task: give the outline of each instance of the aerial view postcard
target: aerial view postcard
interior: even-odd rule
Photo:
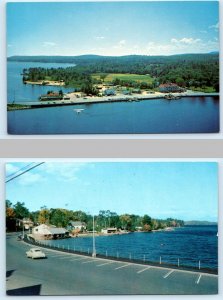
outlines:
[[[146,1],[116,2],[19,2],[7,4],[7,99],[8,133],[20,135],[43,134],[147,134],[180,133],[219,133],[219,1]]]
[[[18,295],[70,296],[81,295],[213,295],[218,293],[218,165],[214,162],[152,162],[116,161],[96,162],[92,161],[78,162],[29,162],[7,162],[6,167],[6,285],[6,295]]]

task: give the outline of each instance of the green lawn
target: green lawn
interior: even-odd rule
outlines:
[[[134,81],[139,83],[144,82],[148,83],[146,84],[150,84],[154,81],[153,80],[150,75],[146,75],[132,74],[122,74],[111,73],[107,74],[104,80],[105,83],[109,83],[113,81],[113,80],[117,78],[118,79],[125,81]],[[100,74],[93,74],[92,77],[93,79],[100,80]]]

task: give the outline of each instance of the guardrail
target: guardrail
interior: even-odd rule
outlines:
[[[202,267],[202,261],[198,260],[195,267],[185,265],[182,260],[181,261],[179,257],[176,262],[177,263],[173,263],[165,262],[165,261],[161,255],[158,260],[159,261],[153,261],[147,260],[145,255],[143,255],[142,259],[136,258],[134,258],[129,252],[129,257],[124,257],[120,255],[121,253],[117,251],[115,255],[108,255],[107,250],[105,254],[98,253],[97,252],[96,257],[106,259],[131,263],[160,267],[175,269],[183,270],[188,271],[199,272],[211,274],[218,274],[218,269],[214,269]],[[92,257],[92,252],[90,248],[87,249],[87,251],[82,251],[82,249],[78,250],[74,247],[73,249],[69,247],[69,244],[66,248],[64,245],[61,247],[55,245],[55,246],[49,244],[45,244],[39,241],[36,241],[34,238],[25,236],[23,240],[27,243],[33,245],[41,247],[48,249],[56,250],[61,252],[81,255],[89,257]]]

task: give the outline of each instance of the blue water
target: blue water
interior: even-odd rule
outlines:
[[[108,103],[93,104],[45,108],[8,112],[8,133],[13,134],[101,134],[156,133],[206,133],[219,132],[219,101],[218,97],[186,97],[176,101],[170,101],[162,99],[158,100],[146,100],[138,102],[130,102]],[[37,66],[50,67],[70,66],[63,64],[18,63],[12,62],[8,62],[8,102],[19,102],[32,100],[37,101],[38,97],[49,89],[56,90],[61,89],[61,87],[52,87],[24,85],[20,74],[24,68]],[[77,114],[74,109],[83,108],[84,110],[81,114]],[[64,92],[72,90],[63,88]]]
[[[49,86],[40,86],[25,84],[23,84],[22,79],[22,75],[23,69],[42,67],[45,68],[54,68],[74,66],[70,64],[56,63],[50,63],[28,62],[7,62],[7,97],[8,103],[17,102],[38,101],[39,95],[46,94],[48,90],[59,91],[61,88],[64,92],[73,91],[73,88],[69,88]]]
[[[96,237],[96,252],[99,254],[118,257],[144,260],[146,261],[159,262],[161,255],[162,262],[165,263],[178,264],[178,257],[179,259],[180,265],[198,268],[199,260],[202,268],[206,268],[217,269],[218,265],[218,247],[217,226],[187,226],[189,227],[178,228],[173,231],[164,232],[144,233],[137,232],[123,235],[101,236]],[[46,241],[46,243],[72,250],[92,253],[92,237],[80,237],[63,240],[56,240]]]

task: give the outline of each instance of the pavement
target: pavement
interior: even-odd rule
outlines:
[[[182,294],[185,295],[209,295],[218,293],[218,277],[217,275],[160,267],[117,261],[113,261],[108,259],[95,258],[48,249],[43,249],[47,256],[47,259],[28,259],[25,253],[31,246],[21,241],[17,241],[17,235],[13,234],[6,235],[6,289],[8,295],[86,295],[161,295],[165,294],[178,295]]]

